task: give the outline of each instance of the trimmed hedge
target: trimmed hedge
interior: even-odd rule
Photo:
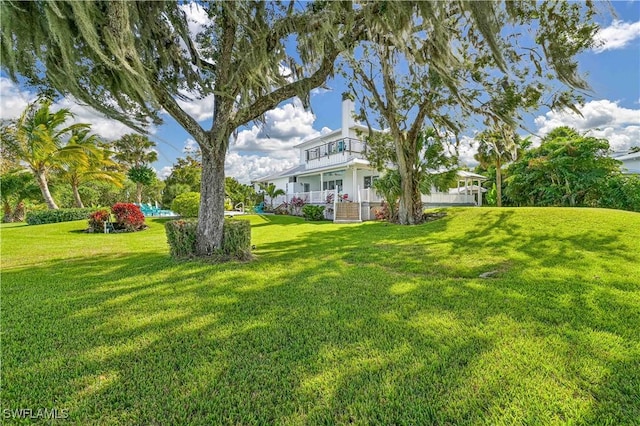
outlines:
[[[185,258],[190,258],[195,256],[196,233],[197,225],[197,219],[180,219],[171,221],[165,223],[165,228],[171,256],[178,259]]]
[[[245,220],[226,219],[224,224],[223,231],[222,251],[224,255],[234,259],[243,260],[247,260],[251,259],[251,226],[249,221]]]
[[[53,223],[82,220],[87,220],[91,214],[91,213],[95,211],[93,208],[71,208],[67,209],[48,210],[28,212],[26,218],[26,222],[30,225],[35,225]]]
[[[214,254],[214,258],[221,261],[233,259],[240,260],[251,260],[251,227],[249,221],[243,220],[226,219],[223,228],[223,236],[222,249],[218,252]],[[196,241],[197,219],[180,219],[165,223],[165,228],[171,256],[177,259],[186,259],[196,257]]]

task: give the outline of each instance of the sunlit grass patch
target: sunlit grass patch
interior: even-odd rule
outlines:
[[[640,214],[590,209],[468,209],[449,209],[445,218],[412,228],[376,223],[350,224],[310,223],[284,216],[250,216],[255,259],[247,263],[176,262],[169,257],[162,219],[149,221],[150,229],[139,233],[107,235],[78,233],[87,223],[75,222],[34,226],[2,226],[2,403],[4,408],[65,408],[73,424],[634,424],[640,415]]]

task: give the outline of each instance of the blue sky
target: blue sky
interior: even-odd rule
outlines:
[[[542,136],[558,125],[569,125],[596,136],[608,138],[614,150],[621,150],[640,145],[640,1],[613,1],[612,5],[617,16],[603,15],[598,18],[601,29],[599,36],[604,43],[601,50],[585,52],[579,57],[580,69],[593,89],[582,109],[583,117],[559,111],[540,110],[525,117],[525,127]],[[305,111],[299,101],[293,100],[266,114],[265,127],[251,126],[240,132],[237,139],[231,143],[226,165],[227,175],[235,177],[244,182],[294,166],[298,160],[297,152],[292,147],[303,140],[340,127],[341,95],[347,88],[340,77],[327,82],[326,89],[315,90],[311,97],[311,111]],[[176,158],[184,155],[185,147],[195,146],[190,136],[169,117],[165,115],[165,124],[154,129],[150,137],[158,144],[159,160],[152,165],[160,175],[167,174]],[[78,105],[71,99],[64,99],[57,103],[61,107],[69,107],[76,115],[76,121],[92,123],[94,132],[109,141],[131,131],[123,125],[105,118],[96,112]],[[35,95],[28,88],[13,84],[3,74],[0,78],[0,118],[14,118]],[[184,108],[205,125],[210,125],[210,100],[182,104]],[[464,138],[461,153],[462,162],[472,163],[475,142],[471,134]],[[189,8],[187,12],[195,29],[204,19],[196,8]]]

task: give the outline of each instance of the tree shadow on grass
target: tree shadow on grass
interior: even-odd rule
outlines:
[[[622,321],[633,315],[633,307],[612,299],[603,311],[594,312],[594,301],[583,297],[594,292],[594,283],[536,279],[520,285],[517,267],[492,280],[480,280],[475,273],[496,262],[493,258],[470,267],[447,263],[442,255],[463,242],[446,236],[447,218],[418,227],[408,228],[370,224],[337,228],[329,226],[300,235],[294,245],[260,244],[257,261],[247,264],[179,263],[157,253],[70,259],[3,273],[3,301],[11,307],[3,317],[5,406],[57,406],[70,409],[71,420],[78,423],[165,424],[270,424],[275,423],[438,424],[552,422],[560,419],[599,423],[602,419],[633,420],[633,394],[624,390],[624,376],[637,362],[620,360],[633,354],[631,341],[638,338]],[[506,236],[490,241],[470,236],[475,249],[497,249],[511,240]]]

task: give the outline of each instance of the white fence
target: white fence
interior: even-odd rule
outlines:
[[[319,204],[323,204],[334,199],[327,199],[331,195],[335,198],[335,190],[324,190],[322,191],[314,191],[283,195],[275,197],[273,201],[273,206],[276,207],[284,203],[290,203],[294,197],[301,198],[306,203]],[[474,194],[459,194],[439,193],[435,192],[429,195],[422,195],[422,202],[428,204],[449,204],[453,205],[460,204],[476,204],[476,199]],[[376,203],[381,202],[382,198],[376,192],[372,187],[365,189],[359,189],[359,194],[348,194],[347,201]],[[269,197],[266,197],[265,204],[270,205]]]

